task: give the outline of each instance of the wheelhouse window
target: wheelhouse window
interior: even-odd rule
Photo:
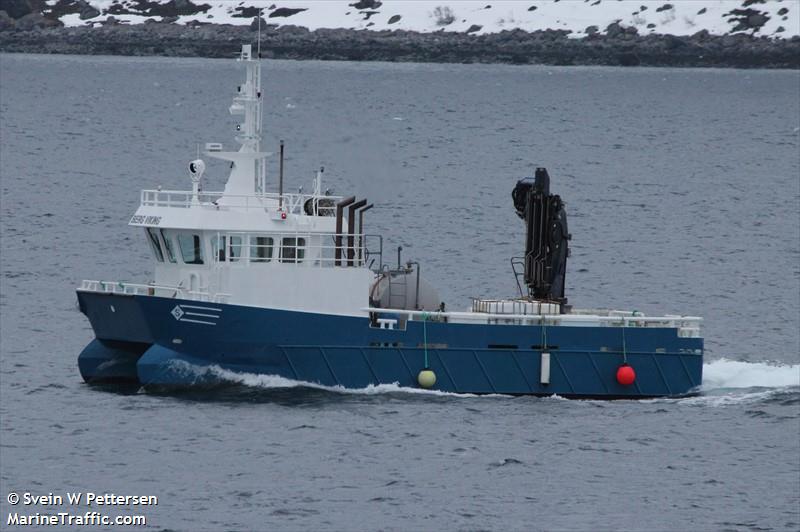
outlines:
[[[250,262],[268,262],[272,259],[274,241],[272,237],[262,236],[252,236],[250,239]]]
[[[211,240],[212,252],[214,259],[220,262],[224,262],[227,260],[234,262],[240,260],[242,253],[242,237],[238,236],[214,236]]]
[[[188,234],[182,233],[177,236],[183,262],[187,264],[204,264],[203,258],[202,240],[199,234]]]
[[[223,262],[226,260],[226,256],[225,245],[226,237],[213,236],[211,239],[211,244],[212,254],[213,260]]]
[[[175,254],[172,240],[170,234],[166,233],[164,229],[160,229],[160,233],[164,244],[164,249],[166,256],[167,260],[172,263],[176,263],[176,258]]]
[[[299,263],[303,261],[305,253],[305,238],[283,237],[281,245],[281,262],[288,263]]]
[[[154,254],[158,262],[164,262],[164,257],[157,234],[154,228],[147,227],[146,232],[147,236]]]
[[[229,261],[237,261],[241,258],[242,254],[242,237],[238,236],[229,236],[228,238],[229,244],[228,249]]]

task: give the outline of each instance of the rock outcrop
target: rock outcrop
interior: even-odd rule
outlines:
[[[642,35],[618,24],[607,27],[605,34],[587,29],[587,37],[570,39],[568,30],[546,30],[530,32],[518,29],[488,34],[469,32],[447,32],[421,33],[402,30],[380,30],[321,29],[314,31],[291,25],[276,26],[262,21],[262,54],[267,57],[296,59],[400,61],[405,62],[508,63],[519,64],[720,67],[800,68],[800,37],[774,39],[741,33],[733,35],[715,36],[701,30],[690,36]],[[17,19],[0,14],[0,51],[5,52],[229,57],[239,49],[241,42],[255,42],[257,24],[248,25],[206,24],[183,25],[154,21],[135,25],[112,23],[107,18],[90,26],[56,27],[60,22],[37,13],[28,13]]]

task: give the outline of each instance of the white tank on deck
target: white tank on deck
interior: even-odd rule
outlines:
[[[389,309],[440,311],[442,303],[438,291],[429,283],[418,275],[418,270],[409,268],[400,270],[384,271],[374,281],[370,289],[370,306]]]

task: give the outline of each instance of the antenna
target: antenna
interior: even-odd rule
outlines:
[[[280,153],[279,160],[280,164],[279,169],[279,211],[283,206],[283,189],[284,167],[284,140],[280,139]]]
[[[314,188],[313,193],[316,197],[321,195],[321,185],[322,175],[324,171],[324,166],[320,166],[320,167],[315,177],[314,182]]]
[[[257,56],[260,60],[261,56],[260,46],[261,40],[261,22],[263,14],[263,7],[259,9],[258,18],[258,27],[257,50]]]

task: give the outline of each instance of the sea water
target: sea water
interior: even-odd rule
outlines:
[[[566,287],[572,305],[704,316],[706,359],[703,393],[695,398],[610,402],[498,396],[459,396],[383,385],[355,391],[309,386],[270,376],[228,375],[231,386],[214,391],[161,395],[83,385],[77,369],[76,356],[94,335],[77,307],[74,289],[82,279],[148,281],[153,262],[140,229],[126,227],[142,188],[189,189],[187,162],[196,157],[199,142],[231,142],[236,124],[226,110],[243,73],[231,60],[3,55],[0,59],[0,265],[0,517],[5,528],[9,512],[56,512],[72,505],[37,508],[8,502],[9,493],[64,496],[69,492],[157,496],[158,506],[100,508],[107,514],[143,514],[152,530],[798,530],[800,523],[800,73],[784,71],[506,66],[264,61],[265,150],[287,141],[287,190],[310,189],[314,172],[325,165],[324,184],[338,194],[365,196],[377,206],[367,214],[367,232],[384,234],[388,262],[402,244],[404,260],[418,260],[452,311],[467,308],[470,297],[514,296],[517,288],[507,259],[523,251],[524,226],[514,213],[510,193],[516,181],[544,165],[552,175],[552,190],[566,200],[572,239]],[[222,189],[228,168],[210,160],[205,190]],[[273,158],[268,179],[274,187],[278,168]]]

